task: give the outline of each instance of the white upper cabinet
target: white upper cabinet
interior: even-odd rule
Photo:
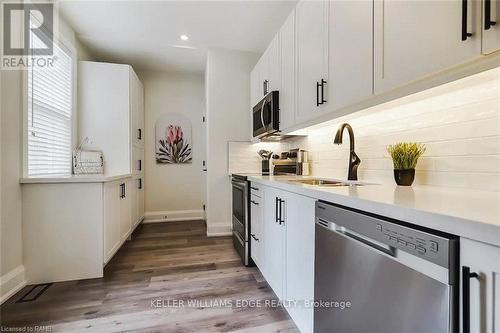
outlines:
[[[374,86],[376,94],[385,92],[458,64],[471,60],[481,54],[481,33],[479,29],[480,9],[480,2],[473,0],[463,1],[390,1],[376,0],[374,8]],[[462,13],[467,8],[467,22],[463,26],[462,19]],[[472,34],[463,41],[462,32]]]
[[[88,137],[90,142],[84,145],[84,149],[99,150],[103,152],[104,162],[104,171],[106,175],[121,175],[133,173],[137,166],[136,161],[132,155],[133,146],[143,150],[144,142],[144,104],[143,87],[134,71],[129,65],[81,61],[78,68],[78,101],[79,105],[78,114],[78,134],[81,139]]]
[[[329,61],[328,102],[330,111],[346,107],[369,98],[373,92],[373,39],[373,0],[347,1],[334,0],[329,3]]]
[[[268,66],[267,75],[266,79],[268,80],[267,87],[268,92],[281,90],[281,76],[280,53],[280,38],[279,34],[276,34],[268,48],[267,52],[267,56]]]
[[[260,82],[260,72],[259,61],[255,66],[250,75],[250,80],[251,87],[250,96],[251,100],[250,111],[252,115],[253,108],[259,101],[261,97],[262,92],[262,88]],[[252,119],[252,117],[249,118]]]
[[[482,19],[482,54],[488,54],[500,50],[500,1],[496,0],[484,0],[482,8],[483,8]]]
[[[281,28],[279,33],[280,39],[280,52],[281,60],[280,64],[281,68],[281,88],[279,92],[280,116],[280,130],[285,131],[295,124],[296,100],[296,84],[295,47],[295,10],[293,10]]]
[[[138,147],[144,147],[144,93],[143,86],[139,79],[132,69],[130,72],[130,96],[132,124],[131,132],[131,136],[133,140],[133,144]]]
[[[297,99],[296,122],[300,123],[315,118],[328,111],[328,102],[329,98],[328,93],[328,27],[329,1],[302,1],[297,4],[296,9],[296,43],[297,71]]]

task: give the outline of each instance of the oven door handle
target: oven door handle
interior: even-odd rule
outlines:
[[[242,182],[233,180],[231,182],[233,186],[243,190],[245,190],[247,186],[246,182]]]

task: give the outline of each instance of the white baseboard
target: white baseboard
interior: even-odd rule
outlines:
[[[230,236],[232,233],[231,224],[227,223],[209,223],[207,220],[207,236],[210,237]]]
[[[4,303],[4,302],[15,294],[25,286],[26,286],[25,269],[23,265],[19,265],[19,266],[0,277],[0,304]]]
[[[160,211],[146,212],[144,218],[143,223],[148,223],[169,222],[179,221],[200,220],[205,220],[205,211],[201,210],[179,210],[177,211]]]

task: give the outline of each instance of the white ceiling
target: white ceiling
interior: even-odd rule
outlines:
[[[262,53],[297,2],[295,0],[267,1],[248,0],[242,1],[114,1],[75,1],[61,0],[58,5],[63,15],[75,30],[80,40],[101,60],[128,63],[138,68],[171,71],[179,71],[199,73],[204,71],[207,48],[224,48]],[[179,36],[183,34],[190,36],[188,41],[181,41]]]

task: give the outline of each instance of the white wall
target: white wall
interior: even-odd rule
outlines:
[[[212,49],[208,51],[206,76],[207,114],[208,118],[207,129],[207,156],[208,162],[207,185],[207,234],[213,235],[229,233],[231,229],[231,217],[230,206],[231,202],[230,185],[228,174],[228,141],[245,141],[249,139],[251,127],[249,122],[250,102],[250,72],[258,59],[258,55],[254,53],[217,49]]]
[[[358,171],[358,179],[382,183],[394,183],[392,162],[386,150],[387,145],[403,141],[417,141],[425,144],[427,150],[417,163],[415,185],[431,185],[495,191],[500,191],[500,67],[459,80],[365,110],[321,125],[309,130],[309,134],[306,138],[287,141],[284,149],[300,147],[309,150],[311,154],[313,174],[317,176],[345,179],[347,175],[349,144],[347,130],[344,134],[344,144],[340,146],[332,144],[338,127],[343,122],[348,122],[352,125],[355,135],[356,152],[362,161]],[[234,168],[241,164],[244,156],[249,154],[249,146],[234,145],[234,156],[241,161],[236,160],[230,165]],[[260,148],[255,145],[250,149],[256,151]]]
[[[23,78],[24,72],[20,70],[2,70],[0,95],[1,107],[0,154],[0,171],[1,192],[0,213],[0,302],[2,302],[25,284],[22,233],[22,188],[18,181],[22,176],[22,157],[23,145],[22,136],[23,102],[24,95],[23,88]],[[83,46],[77,43],[73,30],[63,19],[59,18],[59,33],[66,41],[74,45],[79,53]],[[89,52],[85,51],[86,57],[90,56]],[[22,30],[18,29],[20,35]]]
[[[8,294],[10,290],[17,289],[24,282],[24,272],[22,256],[22,219],[21,188],[19,181],[22,174],[22,161],[21,157],[22,147],[22,97],[22,71],[16,70],[3,70],[1,77],[1,104],[1,156],[1,197],[0,254],[1,297]]]
[[[145,94],[145,199],[146,221],[178,220],[188,218],[204,218],[203,205],[203,195],[205,178],[201,163],[205,158],[205,141],[202,118],[205,112],[204,93],[204,79],[202,75],[145,71],[138,74],[144,86]],[[192,121],[193,159],[192,164],[157,164],[155,158],[155,123],[158,118],[167,113],[181,113]]]

